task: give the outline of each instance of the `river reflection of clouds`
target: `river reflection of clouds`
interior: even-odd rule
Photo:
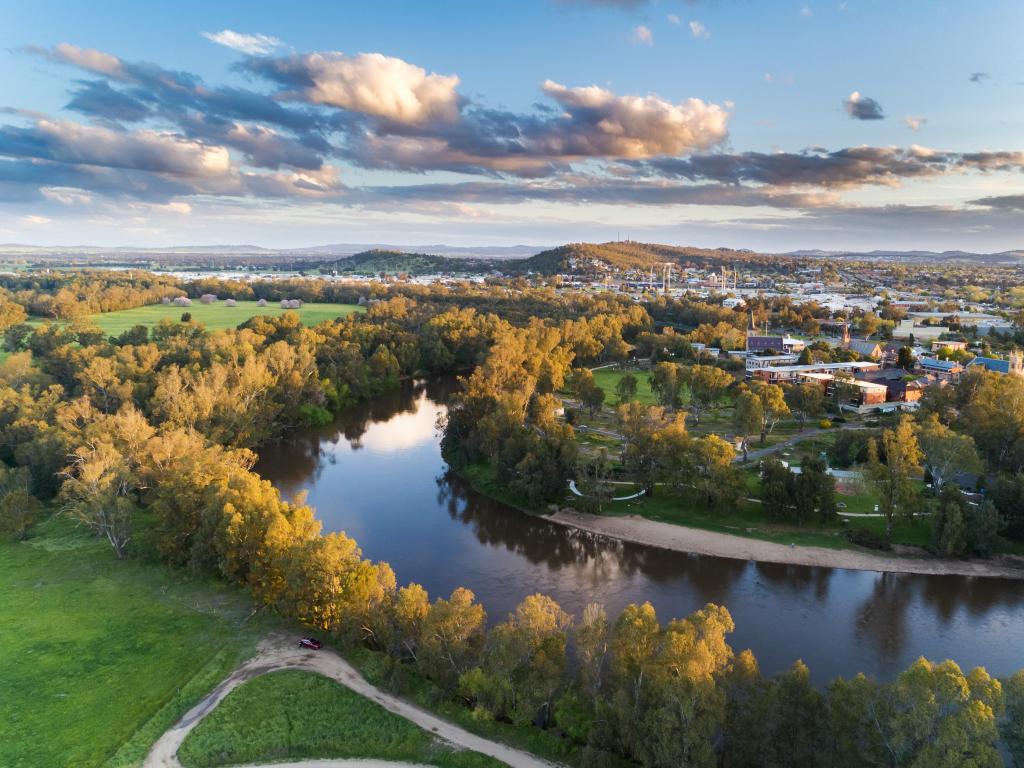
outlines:
[[[816,684],[859,671],[889,679],[921,654],[938,659],[953,658],[967,667],[983,663],[998,675],[1019,668],[1024,640],[1024,583],[1004,580],[859,572],[698,556],[620,542],[566,528],[516,512],[473,492],[464,482],[448,473],[441,458],[435,424],[452,381],[413,384],[352,410],[336,424],[300,433],[263,451],[258,469],[289,497],[305,489],[326,530],[344,530],[357,539],[368,557],[390,561],[401,582],[418,581],[437,597],[460,585],[470,587],[484,604],[492,621],[501,620],[523,597],[537,591],[551,594],[565,609],[578,614],[588,602],[602,602],[612,614],[630,602],[652,601],[663,621],[685,614],[711,601],[728,606],[738,627],[730,640],[736,649],[752,647],[766,673],[779,672],[800,657],[809,665]]]

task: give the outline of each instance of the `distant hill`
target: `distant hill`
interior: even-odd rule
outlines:
[[[768,262],[771,256],[750,251],[724,248],[708,249],[622,241],[599,244],[574,243],[547,250],[508,266],[511,271],[547,274],[573,273],[578,274],[594,274],[612,270],[649,270],[667,262],[682,266],[730,266],[737,263]]]
[[[449,257],[430,254],[374,249],[333,260],[316,260],[295,262],[295,268],[306,270],[317,270],[321,272],[337,272],[341,274],[372,275],[382,272],[390,274],[406,273],[410,275],[418,275],[444,273],[461,274],[474,273],[478,274],[499,271],[511,264],[510,260],[490,259],[480,259],[465,257]]]
[[[979,253],[956,250],[950,250],[941,252],[917,250],[885,250],[859,251],[809,249],[786,252],[783,256],[818,258],[834,258],[856,260],[887,260],[925,262],[955,261],[989,263],[1012,263],[1024,261],[1024,250],[1011,250],[993,253]]]

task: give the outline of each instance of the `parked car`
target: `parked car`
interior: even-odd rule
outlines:
[[[299,638],[298,645],[301,648],[305,648],[314,650],[318,650],[322,648],[322,643],[318,639],[310,637]]]

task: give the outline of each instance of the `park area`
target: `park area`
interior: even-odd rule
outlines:
[[[258,306],[257,301],[238,301],[235,306],[228,306],[223,300],[207,305],[194,300],[192,305],[187,307],[160,304],[91,315],[90,319],[109,336],[117,336],[137,325],[152,327],[162,320],[179,321],[184,313],[190,313],[193,322],[200,323],[208,330],[219,330],[236,327],[255,316],[275,317],[289,311],[297,313],[304,325],[310,326],[363,311],[362,307],[350,304],[308,303],[298,309],[284,310],[276,303],[269,303],[265,306]]]
[[[659,405],[658,387],[652,387],[652,371],[633,367],[606,366],[592,370],[594,384],[604,392],[604,401],[597,409],[586,406],[570,381],[565,391],[567,412],[583,462],[600,454],[608,456],[612,500],[602,504],[599,512],[609,516],[635,515],[653,520],[780,543],[844,549],[854,546],[849,531],[867,532],[859,540],[886,540],[886,520],[878,513],[879,493],[864,476],[864,466],[847,456],[850,444],[856,446],[879,433],[882,423],[856,421],[822,425],[818,418],[800,420],[789,413],[772,425],[762,443],[757,435],[747,435],[749,456],[746,462],[737,450],[735,466],[740,489],[737,500],[724,505],[713,504],[699,496],[661,481],[636,498],[626,498],[643,489],[624,462],[626,440],[617,410],[624,400],[651,406]],[[824,459],[836,480],[834,501],[838,513],[825,519],[795,520],[766,514],[760,472],[761,461],[772,455],[798,474],[805,462]],[[688,412],[685,431],[695,439],[715,435],[736,448],[738,441],[735,415],[737,386],[742,376],[736,372],[733,383],[695,418],[689,407],[690,394],[683,388],[679,408]],[[910,520],[894,519],[890,538],[893,544],[922,548],[929,544],[933,530],[928,514]],[[567,491],[563,500],[569,505],[593,512],[593,501]],[[628,396],[623,393],[620,383],[624,378],[633,377]]]

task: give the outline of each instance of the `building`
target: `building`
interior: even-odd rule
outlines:
[[[933,340],[931,343],[931,348],[934,353],[942,350],[953,351],[963,351],[967,349],[968,345],[967,341],[943,340]]]
[[[874,371],[858,372],[857,379],[883,385],[887,388],[886,402],[917,402],[921,397],[928,383],[926,379],[913,379],[909,377],[906,371],[900,368],[890,368]]]
[[[989,371],[1006,375],[1024,376],[1024,356],[1015,349],[1009,355],[1007,359],[1001,359],[978,356],[971,360],[967,365],[968,368],[976,367],[980,366]]]
[[[761,356],[753,355],[748,353],[745,358],[745,367],[749,378],[750,372],[758,369],[776,366],[797,364],[799,358],[798,354],[763,355]]]
[[[950,360],[942,360],[931,357],[923,356],[918,358],[917,365],[920,372],[927,374],[935,375],[939,380],[957,382],[965,369],[960,363]]]
[[[949,328],[945,326],[933,326],[917,325],[914,318],[908,318],[901,321],[893,331],[893,339],[908,339],[912,337],[917,341],[927,341],[936,340],[941,336],[950,332]]]
[[[758,354],[772,351],[786,354],[799,353],[805,348],[806,344],[803,340],[785,335],[758,335],[748,332],[746,340],[746,351]]]
[[[847,402],[859,407],[864,406],[876,406],[887,402],[887,387],[883,384],[857,379],[844,379],[843,384],[850,387],[850,397]],[[824,387],[826,396],[832,397],[835,393],[836,381],[834,374],[829,373],[811,373],[800,374],[799,380],[818,383]]]
[[[821,363],[798,365],[789,365],[771,366],[747,371],[747,377],[777,384],[798,382],[803,374],[829,374],[834,375],[839,372],[845,372],[855,376],[858,371],[880,370],[880,366],[876,363],[865,361],[855,362]]]

